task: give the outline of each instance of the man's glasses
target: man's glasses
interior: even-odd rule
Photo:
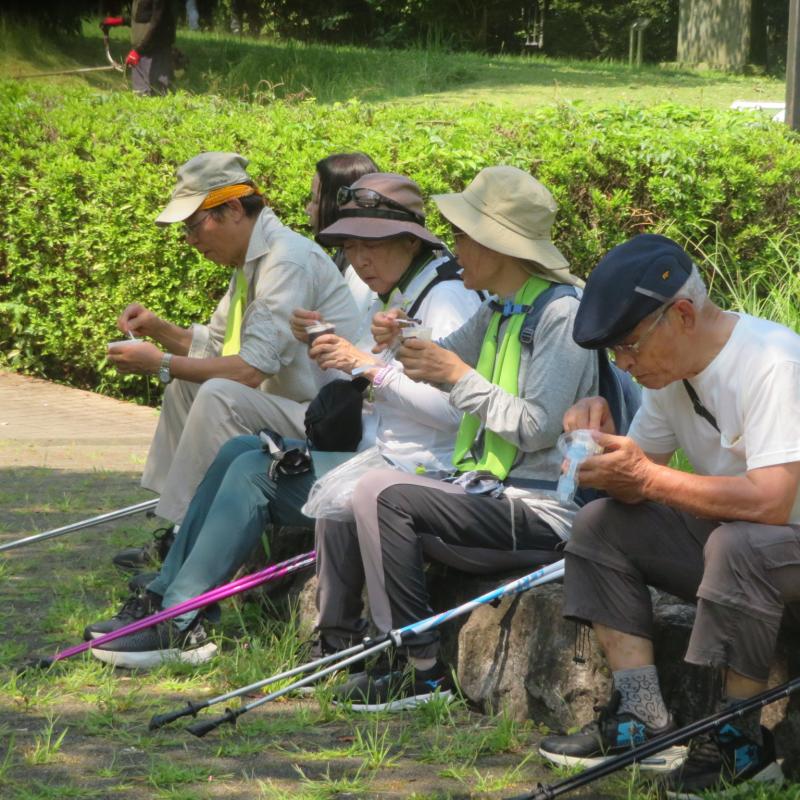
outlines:
[[[376,208],[382,205],[408,214],[420,223],[424,225],[424,217],[399,203],[372,189],[364,187],[356,187],[343,186],[338,189],[336,200],[339,207],[352,200],[358,206],[364,208]]]
[[[615,345],[608,348],[614,356],[627,355],[638,356],[642,344],[650,337],[669,310],[677,301],[673,301],[664,306],[653,322],[638,338],[635,342]]]
[[[183,228],[185,236],[189,237],[197,230],[210,215],[210,212],[208,212],[199,219],[192,223],[186,222],[183,223]]]

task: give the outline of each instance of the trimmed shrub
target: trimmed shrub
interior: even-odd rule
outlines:
[[[617,107],[593,112],[565,106],[528,113],[486,106],[319,104],[313,101],[258,107],[212,97],[139,98],[134,95],[0,83],[0,363],[15,369],[146,402],[152,383],[146,378],[119,375],[104,362],[105,342],[116,337],[115,319],[126,304],[136,299],[178,324],[207,319],[230,276],[186,246],[178,229],[159,230],[151,222],[170,194],[176,166],[202,150],[236,150],[251,158],[251,171],[284,223],[309,233],[303,210],[315,161],[333,151],[359,149],[371,154],[382,168],[407,174],[419,182],[425,194],[462,189],[483,166],[505,163],[530,171],[552,189],[560,208],[555,239],[578,273],[586,274],[608,248],[637,232],[664,228],[689,237],[697,255],[708,240],[721,241],[734,268],[769,276],[771,269],[784,269],[773,242],[794,229],[800,205],[800,144],[783,126],[737,113],[700,111],[666,105],[648,109]],[[431,228],[448,238],[447,228],[431,205]]]

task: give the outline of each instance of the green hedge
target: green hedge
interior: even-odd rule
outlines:
[[[426,194],[461,188],[484,166],[505,162],[529,170],[551,188],[560,205],[557,241],[578,272],[586,274],[605,250],[638,231],[667,227],[699,244],[716,236],[739,271],[786,270],[774,240],[796,229],[800,200],[800,144],[784,127],[743,115],[692,110],[666,105],[645,110],[625,106],[592,112],[566,106],[525,113],[485,106],[391,105],[280,103],[258,107],[212,98],[183,95],[148,100],[128,94],[1,83],[0,98],[0,362],[11,368],[146,402],[152,385],[144,378],[119,376],[104,363],[104,343],[116,337],[115,318],[128,301],[139,300],[180,324],[206,319],[227,282],[227,272],[201,259],[182,242],[179,230],[158,230],[151,222],[171,191],[175,166],[204,149],[230,149],[245,153],[273,208],[286,223],[308,232],[303,209],[315,160],[337,150],[363,149],[384,167],[415,177]],[[431,208],[432,229],[447,232]]]

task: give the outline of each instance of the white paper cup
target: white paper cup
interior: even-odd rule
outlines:
[[[326,334],[331,334],[335,332],[335,325],[331,323],[321,322],[307,326],[306,331],[308,339],[308,345],[311,346],[317,337]]]
[[[117,350],[122,349],[126,346],[140,345],[145,340],[137,338],[133,339],[128,339],[121,340],[110,342],[108,344],[108,349],[113,350]]]
[[[432,337],[432,331],[430,327],[420,326],[413,326],[411,327],[405,327],[401,329],[401,336],[403,340],[416,338],[417,339],[425,341],[431,341]]]

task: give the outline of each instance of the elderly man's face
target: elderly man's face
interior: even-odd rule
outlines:
[[[245,230],[238,222],[239,215],[226,205],[213,210],[198,210],[183,222],[186,241],[210,260],[222,266],[241,266],[244,262],[244,258],[249,240],[249,230]]]
[[[633,375],[642,386],[651,389],[659,389],[675,381],[688,377],[686,356],[691,345],[686,336],[685,316],[695,314],[691,300],[681,299],[662,308],[642,320],[618,346],[610,349],[614,354],[617,366]]]

